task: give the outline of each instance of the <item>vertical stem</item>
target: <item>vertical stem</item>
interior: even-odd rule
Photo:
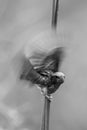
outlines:
[[[44,101],[44,107],[42,120],[42,125],[41,130],[45,130],[45,115],[46,111],[45,113],[46,109],[46,101]],[[44,100],[45,100],[45,99],[44,98]]]
[[[44,109],[42,122],[42,126],[41,130],[49,130],[49,123],[50,109],[50,101],[51,103],[50,98],[49,100],[46,96],[45,98]]]
[[[55,0],[53,0],[52,9],[52,28],[54,26],[54,22],[55,12]]]
[[[49,122],[50,110],[50,103],[51,101],[46,97],[45,96],[46,107],[45,120],[45,130],[49,130]]]
[[[52,15],[52,28],[56,29],[57,25],[57,19],[58,21],[57,17],[58,19],[58,14],[59,4],[59,0],[53,0]]]
[[[55,22],[55,27],[57,27],[58,16],[59,4],[59,0],[56,0],[56,4],[55,13],[55,19],[54,24]]]
[[[41,130],[49,130],[49,123],[50,109],[50,103],[51,103],[50,99],[49,99],[45,96],[44,110],[43,114],[42,125]],[[59,0],[53,0],[52,11],[52,27],[55,31],[56,30],[57,24],[58,13],[59,5]]]

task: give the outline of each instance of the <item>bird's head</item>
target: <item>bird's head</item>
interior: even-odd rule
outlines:
[[[52,75],[54,76],[63,83],[65,79],[65,74],[61,72],[56,72]]]

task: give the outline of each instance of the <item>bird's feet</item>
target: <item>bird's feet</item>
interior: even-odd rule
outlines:
[[[45,87],[41,89],[41,93],[49,100],[51,101],[53,97],[51,96],[53,95],[48,95],[47,92],[47,88]]]
[[[45,95],[46,98],[50,101],[52,101],[53,98],[52,95]]]

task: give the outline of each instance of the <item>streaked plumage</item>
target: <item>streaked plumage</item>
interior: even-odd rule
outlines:
[[[59,67],[62,59],[63,57],[63,48],[61,47],[57,48],[54,49],[43,58],[40,62],[41,63],[35,64],[37,65],[32,65],[29,59],[27,58],[25,58],[24,64],[22,69],[22,73],[20,77],[20,79],[24,80],[28,80],[34,84],[37,84],[42,88],[46,87],[48,91],[48,94],[50,94],[56,91],[60,85],[64,82],[64,80],[60,75],[59,77],[57,73],[57,76],[55,73],[59,71]]]

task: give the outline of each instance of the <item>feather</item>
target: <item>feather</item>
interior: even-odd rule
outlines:
[[[45,77],[36,71],[33,66],[30,62],[29,59],[25,58],[24,63],[22,67],[22,72],[20,76],[21,81],[22,80],[26,80],[32,82],[34,84],[38,84],[42,85],[47,86],[48,82],[50,83],[50,79],[47,77]]]
[[[43,71],[49,71],[53,73],[57,72],[58,70],[59,72],[59,68],[61,63],[64,56],[64,48],[62,47],[58,47],[60,48],[56,48],[52,50],[52,51],[47,54],[47,56],[44,56],[46,57],[42,60],[41,64],[38,64],[36,69],[38,72]]]
[[[30,60],[29,59],[25,57],[24,63],[22,69],[22,73],[20,77],[20,79],[25,80],[27,80],[33,83],[33,84],[37,84],[41,87],[46,86],[46,87],[50,87],[50,85],[52,89],[51,90],[53,89],[52,84],[54,84],[54,81],[52,79],[52,74],[58,71],[59,70],[60,62],[62,61],[63,55],[63,49],[61,46],[60,48],[56,48],[54,49],[45,56],[44,57],[36,66],[31,64]],[[55,82],[56,84],[56,78],[54,78]]]

